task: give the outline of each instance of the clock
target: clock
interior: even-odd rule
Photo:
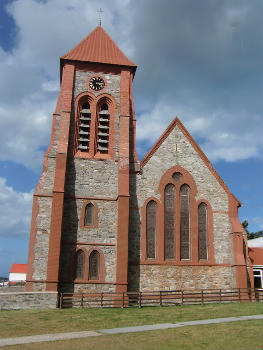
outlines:
[[[96,77],[92,77],[89,81],[89,87],[94,90],[97,91],[101,90],[105,87],[105,83],[103,79],[100,77],[98,76],[94,76]]]

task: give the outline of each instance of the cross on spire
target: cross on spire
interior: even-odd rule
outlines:
[[[101,26],[101,15],[104,11],[100,8],[101,9],[97,10],[98,16],[98,25]]]

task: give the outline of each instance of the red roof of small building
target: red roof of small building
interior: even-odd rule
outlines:
[[[12,264],[10,271],[10,273],[27,273],[27,264]]]
[[[251,247],[248,248],[248,253],[251,261],[252,263],[252,265],[263,265],[263,248]]]
[[[116,44],[104,30],[101,26],[97,26],[94,30],[69,52],[61,57],[62,60],[76,60],[78,61],[102,63],[120,65],[135,67],[137,66],[133,62],[129,60]]]

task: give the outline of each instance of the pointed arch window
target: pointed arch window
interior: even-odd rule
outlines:
[[[203,202],[199,204],[198,209],[198,250],[199,260],[207,260],[208,256],[207,247],[207,220],[208,222],[207,213],[207,205]]]
[[[165,213],[164,218],[165,227],[164,225],[165,247],[165,259],[173,259],[175,255],[174,253],[175,249],[175,192],[174,185],[170,183],[165,187],[164,196],[164,209]]]
[[[81,105],[80,104],[79,113],[79,117],[78,126],[79,124],[78,133],[78,150],[82,152],[89,152],[90,150],[90,132],[91,118],[90,103],[86,102]]]
[[[97,135],[96,144],[97,152],[104,153],[102,154],[107,154],[109,151],[109,143],[110,115],[108,105],[107,103],[104,103],[99,106],[99,110],[97,120]]]
[[[147,242],[146,246],[146,250],[147,258],[151,259],[155,259],[156,255],[156,223],[157,205],[155,201],[151,200],[147,205],[146,210],[146,242]]]
[[[190,200],[190,189],[188,185],[185,184],[181,186],[180,191],[180,257],[182,260],[186,260],[190,259],[190,208],[189,204]]]
[[[75,278],[78,279],[83,279],[84,275],[84,252],[82,250],[78,250],[75,254]]]
[[[92,280],[99,280],[99,262],[100,258],[99,253],[97,250],[93,250],[90,254],[89,259],[89,279]]]
[[[85,226],[92,226],[94,223],[94,205],[92,203],[88,203],[85,208],[85,212],[84,223]]]

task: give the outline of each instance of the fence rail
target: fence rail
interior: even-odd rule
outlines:
[[[107,293],[60,293],[58,300],[58,308],[70,308],[75,307],[86,308],[99,307],[103,308],[108,307],[122,307],[137,306],[141,307],[146,306],[167,306],[172,305],[195,304],[220,303],[235,302],[250,302],[254,301],[263,302],[263,289],[252,289],[239,288],[235,289],[214,289],[192,290],[182,290],[143,292]]]

